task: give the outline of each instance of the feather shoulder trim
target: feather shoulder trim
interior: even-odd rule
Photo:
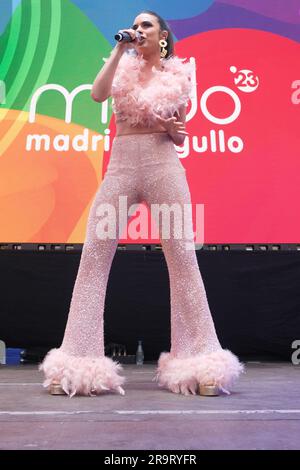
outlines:
[[[152,66],[152,77],[145,83],[143,80],[144,68],[147,62],[140,56],[133,56],[129,54],[123,54],[118,65],[112,84],[113,110],[119,120],[126,120],[132,125],[152,125],[155,120],[155,113],[159,114],[163,117],[171,117],[184,104],[186,107],[192,91],[192,82],[191,80],[194,66],[189,62],[182,62],[185,60],[173,55],[167,59],[161,59],[161,71]]]

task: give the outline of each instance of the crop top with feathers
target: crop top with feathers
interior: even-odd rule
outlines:
[[[112,84],[111,93],[113,100],[112,107],[116,117],[116,121],[122,121],[126,120],[131,126],[140,126],[151,127],[156,121],[155,113],[164,118],[168,118],[179,112],[179,108],[183,105],[187,106],[191,93],[192,87],[191,78],[194,67],[190,62],[183,62],[183,59],[176,56],[172,56],[166,59],[160,59],[162,70],[158,70],[153,65],[152,70],[153,74],[149,82],[143,83],[142,79],[143,75],[143,68],[146,63],[142,56],[124,53],[121,58],[117,67]]]

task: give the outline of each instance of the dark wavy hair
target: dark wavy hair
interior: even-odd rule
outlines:
[[[139,13],[139,14],[146,13],[156,17],[160,26],[160,31],[167,30],[168,32],[167,43],[167,53],[165,58],[168,58],[174,55],[174,39],[173,34],[167,22],[159,15],[155,12],[150,10],[144,10]]]

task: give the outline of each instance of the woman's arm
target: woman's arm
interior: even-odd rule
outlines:
[[[111,87],[112,83],[115,73],[116,69],[124,51],[124,49],[121,44],[117,43],[115,47],[112,51],[109,58],[99,72],[94,81],[91,92],[91,96],[94,101],[101,102],[105,101],[111,94]]]
[[[182,145],[185,139],[186,135],[189,135],[186,131],[185,125],[186,121],[186,107],[187,106],[183,105],[179,108],[179,112],[175,113],[175,117],[179,120],[177,122],[176,120],[177,129],[184,131],[184,133],[180,133],[176,130],[169,132],[169,133],[173,140],[175,145],[179,146]],[[182,125],[177,125],[180,124]]]
[[[112,51],[109,58],[99,72],[95,79],[92,87],[91,94],[92,99],[98,102],[102,102],[106,100],[111,94],[111,88],[114,76],[120,59],[125,51],[126,50],[134,47],[137,41],[137,32],[130,28],[123,30],[119,30],[119,32],[126,32],[130,34],[132,41],[128,42],[118,42]]]
[[[179,146],[183,144],[185,138],[188,134],[185,129],[186,113],[186,107],[187,106],[183,105],[179,107],[179,112],[172,117],[167,119],[162,118],[156,114],[157,119],[160,124],[167,130],[173,141],[175,145]]]

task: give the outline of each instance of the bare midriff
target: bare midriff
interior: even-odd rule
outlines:
[[[166,129],[162,126],[158,124],[154,126],[150,127],[136,126],[131,126],[125,121],[119,121],[115,120],[116,128],[116,136],[121,135],[135,134],[140,133],[138,134],[151,133],[163,133],[161,132],[167,133]]]

